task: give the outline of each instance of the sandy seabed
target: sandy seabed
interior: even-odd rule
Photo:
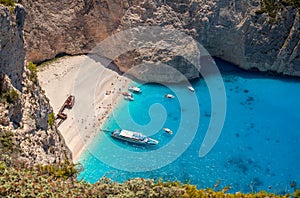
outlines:
[[[64,57],[47,64],[39,68],[38,76],[40,84],[49,100],[55,114],[56,116],[61,107],[69,95],[75,95],[75,103],[72,109],[66,109],[63,111],[68,117],[58,128],[64,138],[67,145],[72,152],[74,162],[78,161],[81,155],[95,136],[99,131],[102,125],[109,116],[112,110],[123,97],[121,92],[126,91],[131,81],[130,79],[120,75],[116,72],[110,69],[108,69],[103,65],[108,65],[107,60],[100,61],[84,55],[79,56]]]

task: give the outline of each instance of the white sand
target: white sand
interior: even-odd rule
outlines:
[[[106,68],[101,64],[86,56],[75,56],[71,57],[64,57],[46,65],[39,69],[39,73],[38,73],[40,85],[45,91],[46,96],[50,99],[50,103],[56,115],[66,99],[70,95],[75,95],[75,105],[71,110],[65,109],[64,112],[68,117],[58,128],[65,139],[67,145],[72,152],[74,162],[78,161],[80,156],[84,150],[99,130],[104,122],[108,117],[112,109],[122,98],[121,92],[126,90],[130,82],[128,78],[119,75],[115,72]]]

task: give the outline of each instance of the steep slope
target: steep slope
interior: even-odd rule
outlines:
[[[290,75],[300,76],[299,37],[299,8],[282,4],[274,15],[267,12],[261,12],[262,5],[260,0],[241,1],[229,0],[220,1],[214,0],[185,0],[177,1],[161,0],[139,1],[129,0],[123,1],[109,0],[84,0],[68,1],[40,0],[36,1],[22,0],[22,4],[28,9],[27,21],[25,25],[25,36],[28,44],[27,59],[37,62],[52,58],[61,53],[73,54],[88,53],[93,47],[113,33],[132,27],[140,25],[157,25],[183,31],[192,36],[204,46],[212,55],[228,61],[246,69],[257,69],[263,71],[269,70]],[[135,63],[140,53],[134,52],[119,58],[116,62],[121,69],[125,70]],[[198,74],[192,75],[187,74],[189,78],[196,78]]]
[[[16,158],[30,164],[40,163],[45,164],[54,163],[68,159],[71,160],[70,152],[66,146],[63,139],[55,128],[51,126],[51,116],[52,110],[43,92],[38,84],[34,64],[30,64],[29,70],[24,63],[25,53],[24,42],[22,32],[25,16],[25,10],[20,4],[15,7],[7,7],[0,5],[0,41],[1,45],[0,58],[0,94],[1,98],[0,105],[0,133],[1,137],[0,152],[4,151],[7,144],[5,142],[7,138],[11,138],[15,140],[19,149],[17,153]]]
[[[66,0],[61,1],[49,0],[39,0],[35,1],[23,0],[21,2],[27,10],[27,15],[24,30],[24,34],[27,44],[27,58],[32,61],[37,62],[52,58],[58,54],[62,53],[73,54],[87,53],[100,41],[112,34],[118,27],[123,14],[129,6],[127,1],[119,1],[115,0],[109,1],[87,0],[78,0],[74,1]]]

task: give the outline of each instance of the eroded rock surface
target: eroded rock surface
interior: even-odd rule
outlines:
[[[154,25],[182,31],[190,35],[207,49],[211,55],[233,63],[244,69],[257,69],[261,71],[273,71],[289,75],[300,76],[299,37],[299,9],[288,6],[281,8],[276,14],[275,18],[271,17],[266,13],[258,13],[261,7],[260,0],[241,1],[229,0],[220,1],[214,0],[184,0],[180,1],[158,0],[143,1],[127,0],[123,1],[109,0],[82,0],[70,1],[38,0],[33,2],[28,0],[21,1],[27,10],[27,20],[25,26],[25,36],[28,48],[27,53],[27,59],[37,62],[52,58],[61,53],[74,54],[87,53],[104,39],[115,33],[132,27]],[[121,70],[126,71],[145,57],[154,56],[150,53],[159,54],[158,51],[152,50],[142,51],[136,50],[135,52],[120,56],[115,62]],[[186,69],[184,74],[191,80],[199,75],[195,69]],[[168,54],[162,53],[157,60],[166,59]],[[179,60],[175,56],[168,59]],[[190,67],[188,64],[184,66]]]
[[[16,142],[20,149],[17,158],[30,164],[46,164],[62,162],[66,160],[71,160],[71,154],[59,132],[54,127],[49,124],[48,120],[52,110],[46,97],[38,84],[32,71],[27,68],[24,63],[25,53],[24,42],[22,32],[25,16],[25,10],[21,5],[17,5],[14,9],[0,5],[0,40],[1,44],[0,61],[1,59],[0,72],[0,127],[1,133],[12,133]]]
[[[8,74],[14,87],[21,91],[21,83],[23,79],[22,75],[24,70],[24,65],[25,53],[23,37],[22,30],[24,23],[25,15],[25,11],[23,7],[18,4],[14,10],[15,14],[10,14],[11,11],[7,8],[0,5],[0,29],[1,27],[0,36],[0,73],[4,74],[4,73]]]

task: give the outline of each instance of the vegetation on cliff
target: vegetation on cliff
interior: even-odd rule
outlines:
[[[154,180],[148,179],[137,178],[129,180],[121,184],[114,182],[107,178],[103,178],[93,185],[83,181],[77,181],[74,176],[74,165],[68,164],[57,166],[59,165],[28,167],[23,163],[18,163],[13,166],[12,167],[7,157],[6,161],[0,161],[0,196],[21,197],[290,197],[290,195],[276,195],[264,192],[264,191],[256,193],[250,194],[234,193],[236,194],[225,193],[230,188],[225,188],[220,191],[215,191],[212,189],[202,189],[198,190],[195,186],[188,184],[183,184],[176,182],[154,182]],[[63,171],[61,170],[72,170],[69,176],[57,174],[57,172],[51,170]],[[295,190],[294,197],[296,197],[300,194],[299,190]]]
[[[14,136],[13,132],[2,128],[0,128],[0,161],[6,158],[4,157],[7,155],[9,155],[12,160],[14,156],[18,153],[20,149],[18,144],[16,142],[14,138]]]
[[[55,117],[54,113],[50,113],[48,116],[48,123],[51,128],[53,128],[53,127],[55,123]]]
[[[1,102],[2,102],[6,103],[5,102],[10,104],[15,102],[19,97],[18,93],[13,89],[3,91],[2,88],[1,83],[0,85],[0,94]]]
[[[84,181],[76,181],[76,175],[80,170],[80,166],[71,163],[67,161],[63,163],[59,163],[51,165],[40,165],[30,166],[14,157],[13,153],[18,150],[18,146],[15,142],[13,132],[5,131],[0,128],[0,197],[196,197],[253,197],[289,197],[292,195],[276,195],[262,191],[263,192],[244,194],[238,192],[234,194],[226,193],[231,187],[226,187],[218,191],[211,189],[202,189],[198,190],[195,185],[184,184],[177,182],[167,182],[155,181],[151,179],[136,178],[120,183],[114,182],[109,179],[104,177],[94,184],[91,184]],[[300,191],[296,189],[293,195],[295,197],[300,196]]]
[[[291,6],[295,8],[300,8],[300,1],[298,0],[265,0],[261,0],[261,2],[262,6],[260,10],[256,11],[257,14],[268,13],[268,14],[271,18],[275,18],[278,11],[284,7]]]
[[[37,84],[38,82],[37,68],[36,64],[35,64],[31,62],[28,63],[28,68],[30,72],[29,78],[33,83]]]
[[[15,4],[14,0],[0,0],[0,4],[2,4],[6,6],[14,6]]]

